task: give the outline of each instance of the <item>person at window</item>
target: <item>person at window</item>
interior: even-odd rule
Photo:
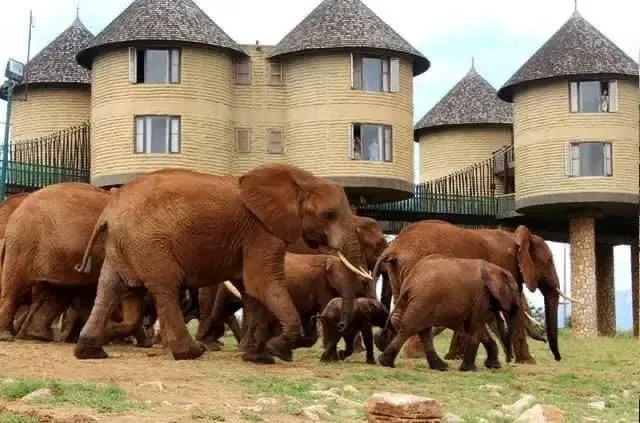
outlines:
[[[607,90],[605,90],[607,89],[603,90],[601,97],[601,111],[604,112],[608,112],[609,108],[609,98]]]
[[[353,152],[353,159],[356,160],[361,160],[362,153],[362,149],[360,137],[354,137]]]
[[[379,161],[380,159],[379,155],[380,151],[379,150],[379,146],[377,138],[374,138],[370,140],[368,148],[369,158],[369,160],[375,161]]]

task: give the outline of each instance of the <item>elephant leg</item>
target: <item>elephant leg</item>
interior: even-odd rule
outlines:
[[[57,339],[59,341],[73,343],[77,342],[78,337],[80,332],[82,328],[82,322],[77,311],[73,307],[69,306],[65,311],[63,311],[61,322],[60,329]]]
[[[88,319],[82,329],[77,343],[74,349],[74,354],[77,359],[103,359],[109,357],[103,348],[105,335],[105,330],[112,313],[128,289],[124,284],[118,273],[113,266],[108,258],[105,258],[100,274],[95,300]]]
[[[451,340],[449,350],[443,359],[448,360],[456,360],[464,358],[465,349],[468,341],[468,337],[467,333],[463,330],[455,330]]]
[[[433,342],[433,335],[432,328],[428,328],[419,334],[421,342],[424,348],[424,354],[426,358],[429,368],[433,370],[444,371],[448,370],[448,364],[441,359],[438,355],[434,347]]]
[[[404,357],[413,359],[418,358],[425,358],[424,352],[425,348],[419,336],[412,336],[407,342],[405,346],[403,351]]]
[[[520,307],[516,318],[518,319],[517,326],[514,331],[513,338],[513,348],[516,363],[529,364],[534,364],[536,363],[535,359],[531,356],[527,342],[526,335],[527,319],[524,313],[524,309]]]
[[[118,323],[109,322],[104,333],[105,344],[116,339],[123,338],[134,335],[142,329],[142,333],[137,335],[141,337],[141,343],[137,344],[138,347],[148,348],[152,346],[151,340],[147,341],[142,324],[144,308],[145,293],[140,290],[129,291],[121,298],[122,314],[122,321]]]
[[[29,305],[22,305],[18,307],[13,323],[13,332],[15,333],[19,333],[21,329],[28,314],[30,307]]]
[[[235,315],[236,314],[232,314],[227,321],[227,323],[233,334],[235,338],[238,343],[241,341],[242,337],[242,333],[240,325]]]
[[[319,337],[316,324],[314,319],[307,315],[302,318],[302,324],[304,332],[304,336],[297,342],[296,348],[312,348],[317,341]]]
[[[362,339],[364,342],[366,354],[366,364],[376,364],[374,355],[373,334],[371,325],[366,324],[362,329],[361,334]],[[357,342],[357,336],[355,340]]]
[[[326,345],[319,361],[327,362],[334,361],[338,361],[339,357],[338,358],[337,345],[341,336],[338,332],[336,326],[323,321],[323,338],[326,343]]]
[[[365,351],[365,347],[363,347],[363,343],[362,334],[359,332],[357,332],[354,339],[353,344],[353,353],[357,354],[362,352]]]
[[[410,333],[402,327],[395,335],[393,339],[380,355],[379,354],[378,360],[379,364],[385,367],[395,367],[395,360],[405,342],[409,339],[414,335],[413,331]]]
[[[255,298],[249,295],[245,295],[243,299],[245,306],[245,312],[243,315],[243,323],[246,321],[249,326],[246,331],[243,339],[241,343],[244,343],[244,353],[242,357],[244,361],[252,362],[262,364],[275,364],[275,360],[271,354],[266,349],[266,344],[269,334],[269,323],[271,317],[264,306]]]
[[[17,335],[15,339],[35,340],[45,342],[49,342],[54,340],[54,335],[51,327],[54,321],[63,311],[66,305],[65,297],[55,290],[41,284],[34,286],[33,295],[34,300],[30,308],[29,314]]]
[[[355,337],[358,332],[347,332],[342,335],[345,342],[345,350],[338,351],[338,357],[340,360],[344,360],[353,354],[354,350],[354,343]]]
[[[482,328],[480,331],[480,335],[479,340],[483,345],[485,349],[487,354],[487,358],[485,361],[485,367],[491,369],[498,369],[502,367],[499,360],[498,353],[498,345],[486,329]]]
[[[482,329],[478,329],[473,335],[471,335],[468,343],[465,348],[463,361],[460,366],[459,371],[476,371],[477,369],[475,362],[479,346],[479,340]]]
[[[175,360],[188,360],[198,358],[207,351],[206,347],[203,343],[194,340],[188,332],[178,300],[179,298],[179,290],[177,286],[172,287],[168,284],[159,283],[149,288],[155,300],[159,318],[162,323],[168,346]]]
[[[11,342],[15,340],[15,334],[13,331],[13,324],[18,305],[19,296],[28,289],[28,285],[19,277],[14,269],[10,269],[5,262],[2,274],[0,304],[0,341]],[[29,316],[27,315],[23,324],[28,323]]]

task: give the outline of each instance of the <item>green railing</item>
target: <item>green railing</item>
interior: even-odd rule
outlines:
[[[17,162],[10,161],[8,164],[7,179],[7,184],[11,186],[21,187],[40,188],[45,186],[63,182],[80,181],[84,182],[88,181],[88,171],[76,169]]]
[[[420,193],[410,199],[386,203],[366,205],[359,206],[359,209],[363,210],[392,212],[404,214],[447,215],[488,216],[496,216],[496,198],[492,197],[480,197],[442,194],[434,194]]]

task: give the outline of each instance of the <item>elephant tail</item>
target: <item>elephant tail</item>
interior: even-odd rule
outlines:
[[[104,211],[103,213],[99,218],[96,224],[86,247],[84,253],[81,263],[74,266],[74,269],[78,272],[87,274],[91,272],[91,259],[90,254],[95,244],[98,237],[103,231],[107,229],[107,223]]]
[[[396,255],[391,246],[388,246],[377,259],[372,272],[372,276],[374,281],[378,279],[381,273],[380,266],[384,263],[390,262],[396,260]]]
[[[5,241],[4,237],[0,239],[0,281],[1,281],[2,270],[5,256]],[[0,283],[0,294],[2,289],[2,284]]]

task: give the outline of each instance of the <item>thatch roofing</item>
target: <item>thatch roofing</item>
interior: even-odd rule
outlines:
[[[414,134],[416,138],[421,134],[444,127],[463,125],[512,125],[513,105],[497,98],[496,90],[485,78],[480,75],[473,65],[466,75],[447,92],[443,97],[414,127]]]
[[[418,75],[426,71],[430,66],[429,60],[425,57],[363,3],[359,0],[324,0],[312,11],[275,46],[271,53],[270,57],[275,57],[312,50],[356,48],[389,51],[406,54],[414,59],[414,75]]]
[[[91,70],[93,59],[99,50],[108,48],[112,46],[130,45],[136,42],[161,42],[165,41],[196,44],[227,49],[245,56],[246,52],[201,9],[191,0],[134,0],[131,4],[96,36],[77,56],[78,63]]]
[[[588,22],[576,11],[540,48],[498,91],[498,96],[505,101],[512,101],[514,92],[518,86],[541,80],[572,76],[578,76],[598,74],[628,76],[632,77],[638,75],[638,64],[608,38]]]

